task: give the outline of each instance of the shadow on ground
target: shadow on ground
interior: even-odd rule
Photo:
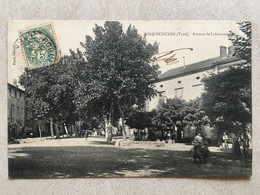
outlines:
[[[212,153],[207,164],[194,164],[190,152],[184,151],[174,151],[159,149],[142,149],[130,148],[108,147],[102,146],[98,147],[88,146],[67,146],[63,147],[31,147],[9,148],[9,178],[71,178],[94,177],[173,177],[180,176],[187,177],[197,176],[202,177],[209,176],[226,177],[251,176],[251,159],[246,162],[242,157],[238,157],[223,153]]]

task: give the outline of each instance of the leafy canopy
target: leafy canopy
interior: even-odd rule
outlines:
[[[241,59],[243,59],[247,61],[247,63],[251,63],[251,48],[252,44],[251,27],[251,22],[247,21],[241,21],[243,22],[238,22],[239,28],[242,32],[245,35],[243,36],[239,35],[231,31],[229,33],[228,37],[229,39],[235,47],[235,51],[234,55]]]
[[[140,104],[153,95],[155,95],[154,84],[158,76],[158,66],[149,64],[149,60],[158,50],[158,43],[151,44],[147,43],[146,39],[139,35],[136,28],[130,25],[124,33],[122,25],[118,22],[109,22],[105,22],[104,27],[96,25],[93,30],[95,35],[95,37],[86,36],[86,42],[80,44],[86,49],[85,54],[89,67],[89,73],[95,84],[95,88],[92,89],[94,94],[98,94],[100,98],[109,100],[110,102],[119,103],[125,110],[136,104]]]
[[[202,95],[203,102],[203,106],[212,123],[215,124],[224,123],[228,126],[232,126],[232,123],[251,123],[251,70],[250,68],[236,67],[238,68],[233,67],[228,70],[218,74],[214,74],[208,77],[203,80],[205,88],[205,91]]]
[[[158,110],[152,120],[155,125],[156,126],[160,129],[172,129],[174,126],[183,127],[186,125],[194,125],[198,127],[203,124],[207,124],[210,122],[209,121],[203,108],[202,109],[201,99],[198,98],[194,100],[189,100],[191,101],[187,102],[184,100],[177,98],[173,98],[171,99],[167,99],[166,103],[163,103],[161,107]]]
[[[73,124],[77,117],[75,104],[74,103],[75,96],[74,94],[74,90],[77,83],[74,78],[78,74],[77,67],[73,60],[72,56],[64,56],[58,64],[36,69],[28,70],[30,69],[25,69],[25,71],[20,77],[20,84],[25,87],[26,95],[26,103],[27,115],[28,119],[48,120],[48,118],[52,118],[59,122],[66,121],[66,123],[71,123]]]

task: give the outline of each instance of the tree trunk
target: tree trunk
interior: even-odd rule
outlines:
[[[53,120],[54,119],[50,118],[50,127],[51,135],[51,139],[54,139],[54,135],[53,124]]]
[[[76,122],[76,129],[75,136],[78,137],[79,137],[79,134],[81,130],[81,121],[80,120]]]
[[[110,143],[112,142],[112,126],[110,122],[108,128],[108,133],[107,142]]]
[[[177,128],[177,139],[178,141],[182,140],[182,126],[178,125]]]
[[[125,142],[126,138],[125,125],[124,113],[120,105],[119,100],[117,103],[119,110],[120,115],[122,122],[122,127],[123,139]]]
[[[145,128],[145,134],[146,132],[145,137],[145,141],[148,141],[149,137],[149,128]]]
[[[69,125],[69,132],[71,138],[72,136],[72,126],[74,125]]]
[[[243,142],[242,148],[243,146],[243,153],[246,161],[247,161],[248,155],[248,138],[246,134],[246,123],[242,123],[242,129],[243,127],[242,131],[243,137],[243,141],[242,144]]]
[[[110,115],[108,121],[106,117],[105,120],[105,127],[106,141],[109,143],[113,142],[112,141],[112,128],[111,121],[111,117]]]
[[[108,122],[107,117],[104,118],[105,124],[105,138],[107,141],[108,137],[108,130],[109,126]]]
[[[39,136],[40,134],[40,139],[42,139],[41,129],[40,124],[38,124]]]
[[[71,132],[72,130],[71,135],[71,137],[74,132],[75,134],[75,124],[71,126]]]
[[[113,107],[113,103],[111,103],[110,108],[109,116],[108,123],[108,135],[107,142],[110,143],[112,142],[112,127],[113,113],[113,109],[114,111]]]
[[[67,138],[68,136],[68,130],[66,124],[64,122],[64,127],[66,134]]]
[[[60,139],[60,135],[59,128],[57,123],[54,124],[54,125],[56,133],[56,139]]]
[[[111,103],[109,113],[109,115],[108,120],[106,116],[105,118],[105,124],[106,140],[109,144],[110,143],[112,142],[112,126],[113,110],[113,103]]]
[[[137,141],[136,140],[135,132],[133,130],[133,136],[132,134],[133,141]]]

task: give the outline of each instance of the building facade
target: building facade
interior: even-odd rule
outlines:
[[[23,128],[25,124],[25,95],[24,90],[23,90],[19,88],[18,87],[16,83],[12,84],[8,83],[8,123],[13,125],[14,127],[15,125],[15,130],[14,130],[16,135],[19,135]]]
[[[226,47],[220,45],[220,55],[216,57],[208,59],[198,62],[180,67],[174,68],[166,72],[159,76],[159,80],[156,84],[156,88],[159,93],[156,97],[146,102],[146,111],[150,111],[154,109],[158,109],[158,106],[170,98],[179,98],[183,99],[187,101],[195,99],[198,97],[200,97],[204,90],[202,79],[208,76],[213,73],[217,74],[225,70],[231,66],[237,66],[246,62],[237,58],[233,56],[234,51],[234,47],[232,46],[227,49]],[[174,129],[178,136],[177,140],[188,138],[192,138],[194,136],[196,129],[191,126],[186,126],[178,133],[178,129]],[[217,137],[217,134],[213,127],[206,126],[202,126],[201,128],[207,136],[209,138],[216,141]]]
[[[160,93],[154,98],[150,100],[146,104],[146,110],[150,111],[157,108],[158,104],[162,101],[164,101],[168,98],[173,98],[175,97],[183,99],[187,101],[192,100],[198,97],[200,97],[204,89],[202,81],[203,78],[208,76],[212,73],[216,74],[227,69],[228,67],[238,65],[244,63],[245,61],[232,56],[234,50],[232,46],[228,48],[228,53],[226,47],[220,45],[220,56],[208,59],[198,62],[180,67],[174,68],[166,72],[159,76],[159,80],[156,84],[156,88]]]

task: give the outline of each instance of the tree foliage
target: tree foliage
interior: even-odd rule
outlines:
[[[105,22],[104,27],[96,25],[93,30],[95,35],[94,38],[86,35],[86,42],[81,44],[85,49],[85,55],[88,65],[88,72],[90,79],[93,84],[89,94],[93,95],[93,101],[98,101],[102,104],[95,104],[95,106],[101,106],[100,110],[104,110],[108,114],[112,105],[119,112],[123,122],[123,134],[124,132],[124,125],[125,115],[131,113],[129,112],[133,105],[139,105],[144,104],[145,100],[156,94],[153,83],[155,82],[159,74],[157,65],[149,65],[149,59],[158,52],[158,47],[157,43],[151,44],[147,43],[146,39],[140,35],[138,33],[136,28],[130,25],[124,33],[122,25],[118,22]]]
[[[228,70],[218,74],[213,74],[203,80],[205,88],[205,91],[202,95],[203,102],[203,106],[212,123],[217,125],[224,123],[228,127],[233,126],[233,124],[240,123],[244,124],[247,123],[251,123],[251,74],[251,69],[248,68],[238,67],[237,68],[233,67]]]
[[[166,103],[163,103],[159,108],[156,115],[153,119],[153,123],[157,126],[158,129],[171,129],[175,127],[175,125],[182,125],[182,120],[185,114],[183,109],[185,104],[185,101],[181,99],[175,98],[171,99],[167,99]]]
[[[56,128],[57,133],[57,125],[60,124],[64,125],[64,123],[69,124],[74,124],[78,117],[76,110],[75,97],[75,89],[78,83],[78,79],[74,79],[79,77],[79,70],[85,65],[79,61],[72,55],[68,56],[64,56],[58,64],[36,69],[32,69],[30,70],[26,68],[24,73],[20,77],[20,83],[25,89],[26,101],[27,119],[36,121],[54,121]],[[78,51],[78,56],[81,53]]]
[[[211,124],[209,119],[202,105],[202,100],[201,98],[197,98],[195,99],[190,101],[186,103],[183,110],[184,110],[185,115],[182,122],[185,125],[193,125],[200,129],[201,125],[207,125]]]
[[[20,78],[20,83],[26,90],[26,99],[28,114],[29,118],[43,119],[52,118],[56,119],[58,121],[63,121],[70,122],[75,115],[75,106],[73,103],[74,97],[74,93],[75,84],[73,79],[74,75],[75,67],[74,65],[69,63],[70,60],[68,56],[66,56],[56,65],[52,65],[47,67],[35,69],[30,70],[26,68],[24,74]]]
[[[105,22],[104,27],[96,25],[93,30],[95,35],[94,38],[86,35],[86,42],[80,44],[86,49],[83,55],[78,49],[76,53],[71,50],[71,54],[62,58],[58,64],[32,70],[26,69],[24,73],[20,78],[20,83],[26,90],[26,97],[28,117],[34,120],[45,120],[52,119],[59,123],[73,124],[77,121],[87,120],[91,121],[94,118],[102,118],[105,116],[112,121],[111,116],[117,119],[122,118],[124,130],[124,121],[126,116],[130,115],[133,105],[142,106],[145,100],[156,94],[154,83],[159,75],[158,65],[150,65],[149,61],[152,56],[158,52],[158,43],[148,44],[145,38],[138,34],[137,29],[130,25],[124,33],[122,25],[118,22]]]
[[[231,31],[230,31],[228,36],[229,38],[229,39],[235,47],[235,51],[234,55],[241,59],[243,59],[247,61],[247,63],[251,63],[251,48],[252,44],[251,27],[251,22],[247,21],[241,21],[243,22],[238,22],[239,28],[242,32],[245,35],[243,36],[242,36]]]
[[[239,28],[243,34],[243,35],[236,34],[230,31],[229,35],[229,39],[235,47],[235,51],[234,55],[241,59],[245,60],[247,62],[237,67],[232,67],[225,71],[221,73],[217,74],[213,74],[203,80],[205,88],[205,93],[202,93],[203,105],[212,123],[218,126],[221,126],[223,132],[227,129],[231,130],[240,126],[244,132],[247,123],[251,123],[252,106],[251,97],[251,46],[252,42],[251,33],[251,23],[247,21],[238,22]]]
[[[158,129],[171,129],[175,127],[176,125],[180,129],[187,125],[194,125],[199,128],[201,125],[205,124],[209,124],[209,121],[207,116],[206,113],[202,107],[201,99],[198,98],[194,100],[189,100],[191,101],[187,102],[184,100],[178,98],[175,98],[171,99],[167,99],[166,103],[163,103],[152,120],[155,125],[156,125]]]
[[[126,121],[126,123],[129,127],[138,129],[142,129],[147,128],[152,126],[152,122],[153,112],[135,112],[130,115],[130,116]]]

